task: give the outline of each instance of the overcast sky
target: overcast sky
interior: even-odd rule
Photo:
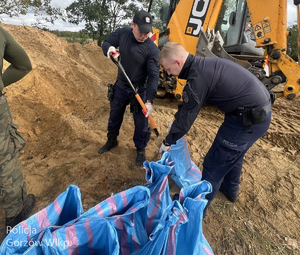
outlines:
[[[25,15],[22,15],[19,17],[10,18],[6,15],[0,15],[4,24],[22,25],[26,25],[29,26],[33,23],[34,23],[36,19],[33,14],[29,14]],[[47,23],[47,27],[51,30],[57,30],[74,31],[78,31],[84,28],[84,24],[79,24],[77,27],[77,25],[65,22],[58,20],[60,21],[55,21],[53,26],[51,23]],[[76,0],[63,0],[65,1],[59,0],[51,0],[51,6],[54,7],[58,7],[64,9],[74,2]]]
[[[17,18],[9,18],[8,16],[4,15],[0,15],[4,24],[25,25],[29,26],[35,21],[35,17],[31,14],[27,14],[29,15],[19,17]],[[55,30],[78,31],[84,28],[83,24],[76,25],[68,23],[61,21],[55,21],[54,25],[50,24],[52,23],[47,24],[49,29],[51,30]],[[288,1],[287,20],[289,26],[295,24],[296,24],[297,18],[297,10],[293,3],[294,2],[290,0],[286,0]],[[51,3],[52,6],[55,7],[65,8],[75,1],[76,0],[66,0],[62,1],[60,0],[52,0]]]

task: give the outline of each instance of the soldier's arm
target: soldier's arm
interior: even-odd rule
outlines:
[[[4,59],[10,63],[8,67],[4,72],[2,77],[4,86],[5,87],[21,79],[26,75],[32,70],[32,67],[31,62],[27,54],[24,49],[20,46],[10,34],[2,28],[0,28],[0,31],[4,36],[6,40],[6,44],[4,56]]]

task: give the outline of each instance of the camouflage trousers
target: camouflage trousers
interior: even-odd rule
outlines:
[[[5,96],[4,95],[0,97],[0,207],[4,209],[6,218],[14,217],[20,213],[22,209],[23,202],[27,196],[26,183],[23,177],[21,169],[21,163],[19,158],[21,149],[25,146],[25,142],[21,135],[17,132],[17,127],[12,121],[12,116]]]

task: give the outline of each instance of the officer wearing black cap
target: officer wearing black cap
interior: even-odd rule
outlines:
[[[148,112],[144,113],[135,98],[134,93],[122,71],[118,70],[117,82],[114,85],[113,95],[110,99],[110,114],[108,124],[107,142],[103,147],[99,149],[98,153],[101,154],[106,152],[118,145],[117,137],[122,123],[126,106],[130,104],[130,110],[133,115],[135,126],[133,139],[137,152],[136,165],[141,166],[145,160],[145,148],[150,138],[150,129],[148,125],[148,117],[152,112],[152,104],[156,95],[159,76],[159,68],[158,59],[159,51],[157,47],[149,37],[152,31],[152,18],[150,14],[143,10],[139,10],[135,15],[130,27],[120,28],[110,34],[108,38],[103,42],[102,49],[104,54],[108,57],[112,56],[117,59],[119,58],[121,63],[124,68],[127,75],[136,89],[138,93],[145,103]]]
[[[138,25],[139,31],[142,33],[148,33],[150,30],[152,33],[152,18],[148,12],[141,10],[136,13],[133,19],[133,22]]]

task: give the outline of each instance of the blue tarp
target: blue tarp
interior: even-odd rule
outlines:
[[[180,169],[175,169],[181,154],[173,151],[163,154],[161,159],[156,162],[144,162],[147,184],[143,186],[136,186],[121,192],[110,197],[83,213],[79,188],[72,184],[51,204],[15,227],[2,243],[0,249],[1,254],[61,254],[142,255],[156,255],[160,254],[189,255],[214,254],[202,232],[202,224],[203,210],[207,202],[205,195],[211,191],[211,185],[207,182],[194,179],[185,180],[183,187],[180,192],[179,200],[172,201],[169,193],[168,176],[173,170],[178,179],[191,169],[192,164],[183,165],[185,170],[179,174]],[[186,146],[183,142],[181,146]],[[187,185],[190,182],[194,184]]]
[[[40,241],[41,237],[47,228],[53,226],[62,226],[79,217],[83,213],[83,209],[81,199],[81,194],[79,188],[74,185],[70,185],[66,190],[66,191],[61,194],[48,206],[30,217],[16,226],[4,240],[0,248],[0,253],[4,255],[9,254],[44,254],[38,242]]]
[[[170,174],[172,178],[175,182],[180,188],[185,187],[198,182],[202,179],[202,174],[200,170],[195,163],[191,160],[186,139],[183,137],[177,141],[175,145],[172,145],[171,149],[169,152],[169,164],[172,164],[174,166],[172,169]]]

